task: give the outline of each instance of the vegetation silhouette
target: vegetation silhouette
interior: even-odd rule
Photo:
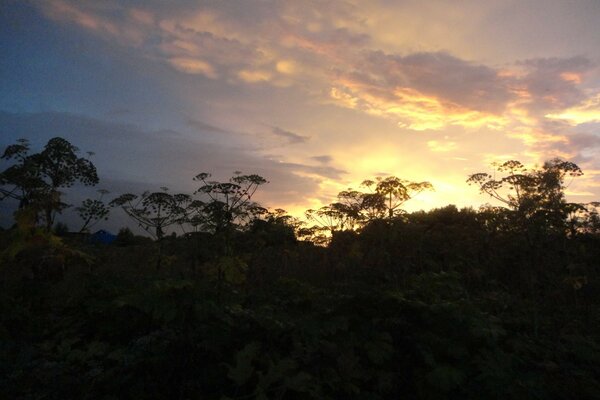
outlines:
[[[136,235],[128,228],[121,229],[112,244],[91,243],[84,234],[66,234],[64,224],[51,229],[56,214],[65,209],[66,189],[76,181],[88,186],[99,183],[94,165],[64,139],[55,138],[39,153],[30,154],[29,142],[20,141],[6,149],[3,159],[13,163],[0,173],[1,198],[18,200],[14,227],[0,232],[0,392],[8,398],[231,399],[398,399],[600,398],[600,203],[570,204],[564,194],[570,180],[584,174],[577,165],[557,158],[531,169],[514,160],[494,165],[495,175],[474,173],[466,181],[501,205],[459,209],[453,205],[416,213],[402,210],[407,201],[433,185],[394,177],[381,177],[340,192],[331,204],[308,212],[304,222],[279,209],[270,210],[255,202],[255,195],[267,181],[261,176],[236,172],[228,181],[213,180],[206,172],[194,177],[199,189],[190,194],[161,191],[117,195],[106,205],[103,192],[76,208],[84,233],[108,216],[110,206],[119,208],[153,238]]]
[[[7,187],[1,189],[2,198],[12,198],[19,201],[19,209],[28,208],[33,210],[45,220],[45,228],[49,231],[53,225],[56,214],[70,206],[61,201],[62,192],[59,190],[71,186],[78,181],[87,186],[95,186],[99,181],[95,167],[89,159],[78,157],[78,148],[59,136],[50,140],[40,153],[29,154],[30,146],[28,141],[23,139],[12,145],[7,147],[1,158],[7,160],[12,160],[16,162],[0,174],[0,185]]]

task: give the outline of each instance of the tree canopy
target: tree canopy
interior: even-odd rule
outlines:
[[[78,156],[79,149],[63,138],[57,137],[49,140],[41,152],[30,154],[30,143],[26,140],[20,140],[16,144],[8,146],[1,158],[15,163],[0,173],[0,192],[4,198],[12,198],[19,201],[19,208],[29,207],[36,210],[44,220],[47,231],[52,227],[56,214],[70,206],[62,201],[62,189],[68,188],[77,182],[87,186],[95,186],[99,180],[95,166],[89,159]]]
[[[551,229],[563,229],[569,215],[582,209],[583,205],[567,202],[565,195],[566,179],[580,177],[583,173],[580,168],[574,163],[558,159],[552,159],[544,163],[542,167],[528,169],[521,162],[513,160],[493,165],[502,176],[496,177],[486,173],[477,173],[469,176],[467,182],[479,187],[480,192],[486,194],[505,205],[524,221],[536,221]]]

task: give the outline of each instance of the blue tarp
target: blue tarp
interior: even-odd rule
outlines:
[[[115,240],[117,236],[108,232],[104,230],[98,230],[98,231],[91,235],[89,240],[92,243],[110,244],[111,243]]]

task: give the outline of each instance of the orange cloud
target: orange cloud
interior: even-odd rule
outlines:
[[[212,79],[216,79],[218,75],[212,66],[208,63],[204,61],[199,59],[187,58],[172,58],[168,61],[174,68],[182,72],[193,74],[200,74]]]
[[[411,88],[401,87],[395,89],[390,93],[380,91],[375,88],[360,84],[360,83],[342,79],[337,81],[337,86],[330,89],[330,97],[339,105],[343,107],[362,110],[372,115],[381,116],[395,120],[399,126],[418,131],[427,130],[438,130],[450,125],[461,126],[471,128],[475,128],[484,126],[493,129],[498,129],[506,125],[506,121],[504,117],[468,109],[451,103],[443,102],[437,98],[425,95]]]
[[[85,12],[74,6],[62,0],[52,0],[44,5],[45,12],[52,18],[62,20],[71,21],[87,29],[98,31],[103,31],[115,35],[117,35],[119,31],[117,25],[99,16],[89,12]]]
[[[566,122],[572,125],[576,125],[593,122],[595,123],[600,122],[600,95],[597,95],[589,99],[574,107],[568,108],[559,112],[555,113],[546,114],[545,117],[550,119],[561,120]]]
[[[271,79],[271,74],[269,71],[261,70],[242,70],[238,72],[238,76],[242,81],[250,83],[267,82]]]
[[[572,82],[576,84],[581,84],[582,80],[581,74],[576,73],[572,72],[564,72],[560,74],[560,77],[564,80],[568,82]]]
[[[284,74],[288,75],[293,74],[297,71],[297,69],[294,62],[290,60],[281,60],[276,63],[276,70],[281,73]]]
[[[517,127],[506,135],[511,138],[520,139],[524,144],[528,146],[532,146],[540,144],[563,143],[568,143],[567,137],[560,135],[549,133],[547,133],[537,129],[532,129],[524,127]]]

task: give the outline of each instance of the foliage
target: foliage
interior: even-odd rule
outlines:
[[[209,180],[211,175],[207,173],[200,173],[193,179],[201,184],[195,194],[206,195],[208,201],[201,203],[202,207],[198,207],[195,214],[191,218],[205,230],[216,232],[230,229],[235,226],[244,226],[248,224],[259,216],[265,214],[267,210],[256,203],[252,199],[258,188],[267,182],[264,178],[256,174],[244,175],[240,172],[236,172],[228,181],[224,182]]]
[[[371,222],[381,220],[387,217],[390,221],[406,212],[400,208],[404,203],[421,192],[427,190],[433,190],[433,186],[428,182],[414,182],[391,176],[385,178],[379,177],[374,180],[364,180],[361,186],[369,188],[372,192],[361,192],[350,188],[339,193],[335,202],[315,210],[310,208],[305,214],[306,219],[315,225],[304,229],[302,233],[307,236],[315,243],[326,244],[336,232],[347,230],[356,230]]]
[[[25,276],[34,279],[40,278],[49,279],[57,279],[61,277],[69,264],[91,266],[93,259],[82,251],[72,248],[64,243],[62,239],[52,233],[40,228],[35,225],[35,213],[32,209],[26,208],[15,212],[16,227],[9,232],[10,238],[8,246],[0,251],[0,268],[17,268],[14,272],[21,276]]]
[[[161,192],[145,192],[140,196],[129,193],[121,195],[111,201],[109,204],[114,207],[118,206],[143,229],[156,239],[161,240],[164,236],[166,228],[182,221],[186,215],[186,206],[191,200],[191,196],[184,194],[178,194],[172,195],[167,193],[168,189],[164,187]]]
[[[373,190],[376,195],[380,196],[383,201],[379,200],[375,203],[379,207],[383,206],[389,219],[394,217],[403,213],[403,211],[400,207],[407,201],[423,191],[428,190],[433,190],[433,186],[428,181],[418,182],[410,181],[393,176],[383,178],[378,176],[375,181],[371,180],[367,180],[363,181],[362,185]],[[371,199],[368,202],[373,203]]]
[[[513,210],[521,221],[528,220],[542,222],[548,229],[565,230],[565,222],[570,214],[582,209],[581,205],[567,202],[564,195],[565,185],[565,179],[569,177],[574,178],[584,174],[575,163],[556,159],[545,162],[541,168],[529,170],[518,161],[512,160],[495,166],[498,172],[506,174],[504,177],[497,179],[486,173],[471,174],[466,182],[479,186],[480,191],[501,202]]]
[[[49,231],[53,225],[56,214],[70,206],[61,200],[62,194],[61,189],[67,188],[78,182],[88,186],[92,186],[98,183],[96,168],[89,159],[78,157],[78,148],[62,138],[56,137],[48,141],[43,150],[39,153],[29,154],[30,147],[28,141],[22,139],[13,145],[8,146],[1,158],[8,160],[13,160],[17,162],[0,173],[0,179],[2,198],[12,198],[19,201],[19,209],[27,207],[34,209],[44,220],[46,229]]]
[[[82,202],[81,206],[75,208],[78,214],[83,221],[83,224],[79,231],[80,233],[88,230],[102,220],[108,220],[108,216],[110,212],[109,207],[102,201],[102,197],[110,192],[102,189],[98,191],[100,195],[98,199],[87,199]]]
[[[113,245],[94,245],[69,236],[59,238],[37,225],[38,209],[25,206],[15,214],[16,227],[0,233],[0,392],[5,398],[170,399],[408,399],[600,398],[600,237],[597,202],[572,208],[564,199],[565,178],[581,174],[576,165],[553,160],[531,171],[516,162],[503,164],[500,179],[474,174],[468,180],[502,199],[505,207],[485,206],[477,210],[452,206],[411,213],[400,211],[404,201],[430,186],[385,178],[371,184],[372,192],[342,191],[331,205],[312,212],[314,226],[307,226],[280,210],[268,211],[254,202],[254,192],[267,181],[256,175],[237,174],[227,182],[209,181],[207,173],[198,176],[202,185],[195,196],[162,192],[122,195],[112,201],[157,238],[158,243],[122,228]],[[194,231],[182,236],[165,235],[173,225],[194,226]],[[18,161],[29,157],[26,142],[7,152]],[[307,242],[301,235],[323,236],[324,243]],[[14,193],[33,196],[24,182]]]

